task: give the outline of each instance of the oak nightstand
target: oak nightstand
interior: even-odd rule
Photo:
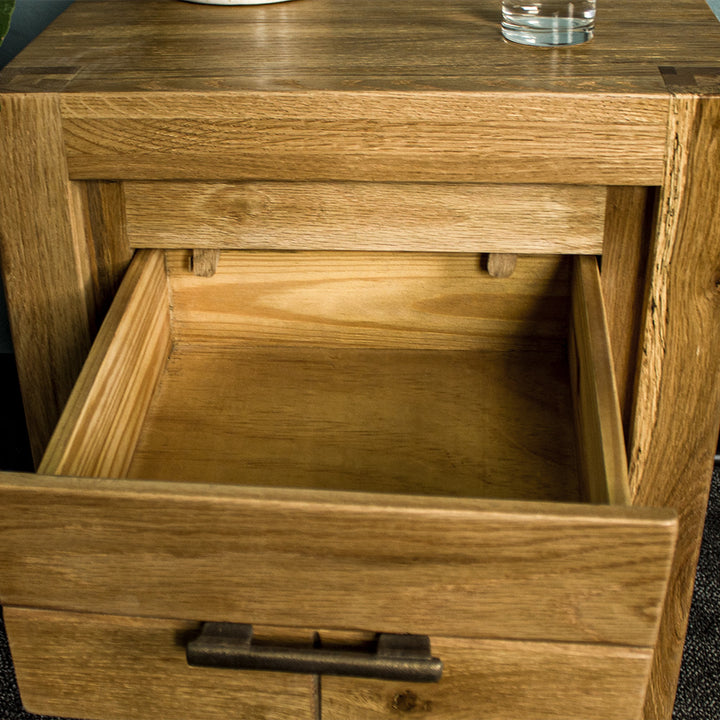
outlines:
[[[33,712],[91,718],[379,718],[615,720],[670,718],[720,417],[720,29],[703,0],[602,3],[594,41],[570,49],[536,50],[502,41],[498,3],[487,0],[304,0],[261,7],[222,8],[163,0],[78,0],[0,74],[0,230],[2,269],[37,475],[4,474],[0,480],[0,595],[23,702]]]

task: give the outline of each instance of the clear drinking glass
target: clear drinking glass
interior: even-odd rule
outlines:
[[[576,0],[572,2],[565,0],[502,0],[502,33],[508,40],[523,44],[549,47],[582,43],[593,38],[596,7],[596,0]]]

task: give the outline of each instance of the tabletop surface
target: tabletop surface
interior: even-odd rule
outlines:
[[[211,6],[168,0],[78,0],[0,74],[0,90],[21,92],[256,91],[320,90],[465,91],[469,92],[510,91],[656,94],[687,85],[712,93],[720,92],[720,24],[704,0],[598,0],[597,36],[590,42],[570,48],[541,49],[510,44],[500,36],[500,0],[304,0],[254,7]]]

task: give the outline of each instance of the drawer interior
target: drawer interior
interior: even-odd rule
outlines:
[[[137,254],[39,469],[53,474],[466,497],[577,502],[598,496],[588,484],[586,441],[577,431],[584,421],[577,365],[592,374],[598,358],[583,361],[583,354],[604,352],[605,344],[587,340],[587,328],[568,346],[575,325],[587,312],[588,293],[573,296],[573,258],[568,256],[521,256],[510,278],[490,278],[477,254],[423,253],[224,252],[212,278],[194,274],[189,250],[141,250]],[[612,380],[593,390],[615,399]],[[610,408],[614,437],[621,437],[619,418]],[[601,501],[613,496],[606,488],[598,494]],[[595,260],[583,258],[589,264],[597,278]],[[594,464],[607,462],[595,451]],[[624,467],[621,456],[609,463]]]

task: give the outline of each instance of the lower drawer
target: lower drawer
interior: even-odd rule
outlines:
[[[31,712],[107,720],[224,720],[235,717],[275,720],[387,720],[404,716],[442,720],[577,720],[623,720],[639,716],[651,655],[649,650],[617,646],[432,637],[432,650],[444,663],[443,679],[437,684],[431,684],[189,667],[185,659],[185,644],[199,632],[197,622],[59,612],[10,607],[4,610],[24,704]],[[260,642],[280,641],[311,644],[311,632],[288,628],[254,628]],[[319,641],[325,645],[361,642],[368,638],[359,633],[319,632]]]

